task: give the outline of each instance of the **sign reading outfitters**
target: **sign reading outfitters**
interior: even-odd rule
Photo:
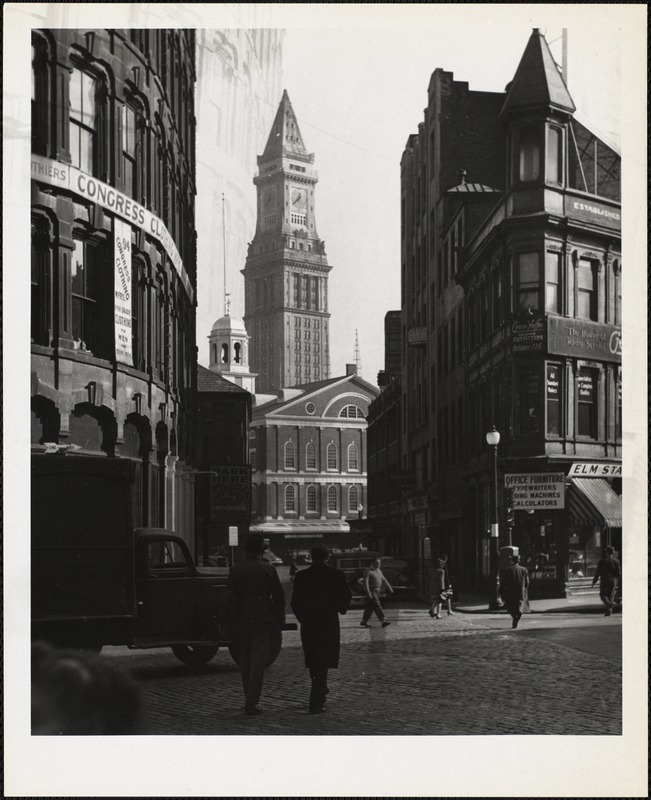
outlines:
[[[172,262],[190,300],[194,302],[194,291],[175,244],[163,221],[125,194],[72,166],[36,155],[31,155],[31,175],[32,179],[70,191],[95,203],[129,223],[137,226],[160,242]]]

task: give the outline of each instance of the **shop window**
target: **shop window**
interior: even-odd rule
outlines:
[[[359,499],[358,490],[356,486],[351,486],[348,491],[348,509],[349,513],[358,512]]]
[[[547,127],[547,134],[546,171],[546,183],[559,184],[563,182],[562,177],[563,173],[562,168],[562,133],[561,129],[554,127]]]
[[[359,451],[357,445],[353,443],[351,443],[348,448],[348,471],[359,471]]]
[[[597,439],[597,369],[582,368],[577,371],[577,435]]]
[[[316,449],[314,444],[311,442],[306,445],[306,469],[310,470],[314,470],[317,468],[316,457]]]
[[[579,259],[577,279],[577,317],[579,318],[597,321],[598,316],[597,309],[597,267],[596,263],[586,259]]]
[[[284,469],[296,469],[295,452],[295,447],[293,442],[289,441],[285,443],[284,452]]]
[[[541,154],[540,139],[540,129],[536,126],[527,126],[520,129],[519,140],[519,180],[522,182],[530,182],[539,180],[540,176],[540,158]]]
[[[77,349],[90,352],[99,357],[108,357],[109,345],[102,312],[102,278],[103,274],[101,253],[100,249],[75,239],[75,248],[72,253],[71,260],[72,327],[72,336]]]
[[[317,512],[317,491],[315,486],[311,485],[307,487],[306,494],[306,510],[309,512]]]
[[[335,486],[329,486],[327,490],[327,507],[328,511],[332,511],[336,512],[338,509],[337,494],[337,490]]]
[[[74,68],[70,77],[69,96],[69,131],[71,162],[73,166],[88,174],[93,174],[94,170],[95,133],[96,117],[96,80],[86,72],[78,68]]]
[[[516,384],[516,430],[520,437],[540,433],[540,407],[541,389],[540,370],[538,365],[520,364],[517,369]]]
[[[546,254],[546,266],[545,270],[546,290],[545,307],[547,312],[555,313],[559,314],[562,313],[560,280],[561,272],[561,253],[548,251]]]
[[[285,489],[285,512],[296,512],[296,491],[295,486],[291,485],[287,485]]]
[[[563,391],[562,370],[561,366],[556,364],[548,364],[546,368],[546,401],[547,423],[547,434],[554,436],[563,436],[562,417],[562,400],[564,395]]]
[[[520,312],[530,312],[538,310],[540,306],[539,300],[540,290],[540,274],[539,255],[536,251],[529,253],[519,253],[518,258],[517,291],[517,307]]]
[[[330,443],[327,447],[327,470],[337,470],[337,451],[336,447],[334,443]]]

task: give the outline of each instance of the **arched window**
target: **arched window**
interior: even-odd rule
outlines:
[[[289,441],[285,443],[284,452],[284,465],[285,469],[296,469],[295,456],[295,447],[293,442]]]
[[[348,418],[357,418],[364,419],[365,417],[364,413],[358,406],[354,405],[347,405],[339,412],[339,417]]]
[[[355,443],[351,443],[348,448],[348,471],[359,471],[359,451],[357,446]]]
[[[350,486],[348,493],[348,512],[358,512],[358,507],[359,497],[358,490],[356,486]]]
[[[295,486],[289,484],[285,489],[285,512],[292,512],[296,511],[296,493]]]
[[[315,486],[312,485],[307,487],[306,496],[306,510],[309,512],[315,512],[318,510],[317,505],[317,491]]]
[[[97,91],[97,80],[87,72],[75,66],[70,74],[69,93],[69,142],[72,166],[76,167],[86,174],[94,174],[94,164],[97,157],[96,137],[97,107],[96,97]]]
[[[328,511],[338,511],[337,494],[337,490],[335,486],[329,486],[327,492],[327,505]]]
[[[238,364],[241,363],[241,345],[238,341],[234,345],[234,362]]]
[[[336,446],[333,442],[327,445],[327,470],[337,470],[337,451]]]
[[[313,470],[317,469],[316,458],[316,451],[315,446],[311,441],[306,446],[306,469]]]
[[[228,345],[227,343],[223,343],[221,347],[221,363],[225,364],[228,363],[229,358],[228,351]]]
[[[217,363],[217,347],[214,343],[212,346],[212,354],[211,363]]]

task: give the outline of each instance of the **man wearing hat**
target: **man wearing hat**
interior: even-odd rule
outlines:
[[[245,713],[249,715],[262,713],[257,704],[261,695],[268,644],[272,635],[285,621],[285,597],[276,569],[262,558],[267,547],[261,534],[255,533],[249,535],[245,545],[246,560],[231,567],[227,584],[227,597],[225,605],[225,612],[239,646],[242,681],[245,697]]]
[[[517,628],[522,614],[529,611],[529,601],[528,597],[529,575],[528,570],[519,564],[520,559],[519,555],[512,555],[511,564],[502,574],[500,586],[500,593],[508,612],[512,617],[512,627]]]

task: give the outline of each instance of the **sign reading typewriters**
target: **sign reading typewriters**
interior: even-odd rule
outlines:
[[[563,509],[565,505],[565,473],[527,473],[525,474],[505,474],[505,489],[511,489],[513,493],[513,509],[526,511]]]

